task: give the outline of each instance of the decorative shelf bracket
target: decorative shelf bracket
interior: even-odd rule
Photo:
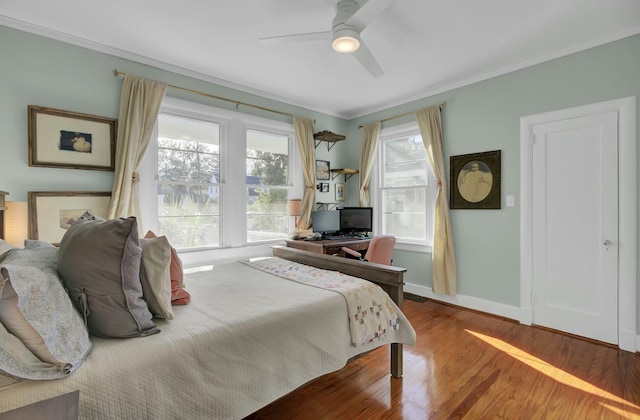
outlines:
[[[340,168],[342,169],[333,169],[331,170],[332,176],[332,180],[333,180],[337,177],[342,174],[345,176],[345,182],[347,182],[351,177],[352,176],[359,173],[359,171],[354,169],[344,168]]]
[[[325,202],[316,202],[316,211],[327,210],[327,211],[335,209],[337,205],[337,203]]]
[[[345,136],[333,133],[325,130],[314,134],[314,147],[317,148],[322,141],[327,142],[327,151],[330,151],[333,146],[339,141],[345,140]]]

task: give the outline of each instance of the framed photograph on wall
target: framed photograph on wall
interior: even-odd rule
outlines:
[[[501,209],[501,150],[454,156],[450,156],[450,209]]]
[[[335,186],[335,200],[338,201],[345,201],[346,199],[346,184],[344,183],[336,183]]]
[[[29,234],[29,239],[36,239],[53,243],[59,243],[67,229],[81,216],[86,212],[102,218],[106,217],[111,196],[111,192],[30,192],[28,194],[28,206],[29,220],[28,224]]]
[[[115,171],[115,155],[117,124],[116,119],[102,117],[74,112],[28,105],[28,124],[29,166],[96,170]]]
[[[326,193],[328,193],[330,190],[330,184],[328,183],[321,183],[321,192]]]
[[[330,163],[329,161],[321,160],[316,160],[316,180],[330,180]]]

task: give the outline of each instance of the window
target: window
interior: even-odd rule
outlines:
[[[293,219],[287,215],[287,203],[291,195],[302,191],[302,177],[293,125],[166,97],[158,117],[157,130],[147,151],[141,170],[143,174],[139,188],[141,211],[145,228],[167,236],[173,246],[181,250],[221,247],[235,247],[284,239],[293,228]]]
[[[433,210],[436,192],[435,177],[430,167],[420,133],[416,123],[382,130],[380,140],[377,170],[377,194],[371,197],[375,202],[375,208],[380,209],[378,217],[378,229],[380,233],[394,235],[399,244],[413,244],[423,248],[432,244],[433,236]]]
[[[272,239],[282,239],[287,237],[288,230],[288,195],[289,140],[287,136],[270,133],[262,131],[248,130],[246,135],[247,141],[246,167],[247,193],[247,242],[249,243]]]
[[[161,113],[158,118],[157,155],[158,227],[159,233],[168,237],[176,248],[183,248],[216,246],[220,244],[220,222],[219,189],[218,180],[220,176],[220,124]]]

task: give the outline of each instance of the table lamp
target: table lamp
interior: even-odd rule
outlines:
[[[15,247],[20,248],[24,248],[24,241],[28,236],[28,202],[22,202],[6,201],[5,220],[5,240]]]
[[[290,216],[295,216],[295,226],[292,235],[292,239],[299,239],[300,233],[298,227],[298,218],[302,213],[302,206],[301,199],[289,199],[289,205],[288,212]]]

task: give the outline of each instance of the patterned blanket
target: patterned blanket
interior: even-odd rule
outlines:
[[[390,297],[377,285],[365,280],[338,272],[322,269],[274,257],[258,258],[240,262],[253,268],[290,280],[320,288],[337,292],[343,295],[347,303],[352,344],[354,346],[376,341],[384,337],[389,329],[397,330],[399,326],[398,318]]]

